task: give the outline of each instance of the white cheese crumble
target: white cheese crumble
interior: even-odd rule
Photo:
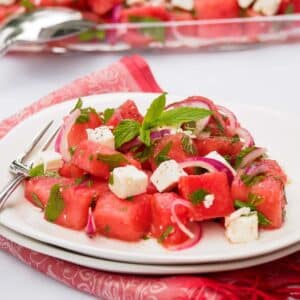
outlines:
[[[47,150],[39,153],[36,160],[35,161],[34,165],[44,164],[44,171],[50,171],[57,170],[62,167],[63,163],[62,157],[61,154],[51,150]]]
[[[171,0],[171,5],[174,7],[180,8],[184,10],[191,11],[194,9],[194,0]]]
[[[225,234],[229,241],[233,243],[244,243],[253,241],[258,239],[258,217],[256,212],[251,212],[249,207],[244,207],[237,210],[227,217],[225,219]]]
[[[14,0],[0,0],[0,5],[7,6],[14,4],[16,1]]]
[[[238,3],[240,7],[245,9],[249,7],[254,1],[255,0],[238,0]]]
[[[175,186],[179,180],[180,176],[185,176],[187,175],[178,163],[174,160],[169,160],[160,164],[156,170],[153,173],[150,179],[151,181],[159,192],[162,192]]]
[[[115,141],[114,136],[112,132],[108,126],[100,126],[100,127],[93,129],[86,129],[87,134],[88,136],[88,140],[90,140],[102,145],[104,145],[110,148],[114,149],[115,147]]]
[[[205,157],[209,158],[214,159],[222,163],[230,169],[233,175],[236,175],[236,170],[234,170],[232,166],[225,160],[223,156],[221,156],[218,152],[214,151],[213,151],[209,153],[205,156]]]
[[[215,198],[216,197],[212,194],[208,194],[210,195],[206,195],[204,198],[203,204],[205,208],[209,208],[213,205]]]
[[[253,6],[254,11],[261,13],[267,16],[271,16],[276,14],[279,8],[281,1],[282,0],[256,0],[256,1]]]
[[[125,166],[116,168],[112,171],[109,186],[110,190],[117,196],[120,198],[125,199],[129,197],[141,194],[146,192],[148,184],[148,176],[142,171],[133,166]]]

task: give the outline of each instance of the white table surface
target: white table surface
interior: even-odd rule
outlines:
[[[216,100],[221,99],[225,101],[251,103],[268,106],[282,110],[300,113],[300,45],[290,45],[288,46],[278,46],[248,51],[199,54],[174,54],[170,55],[155,53],[144,54],[151,66],[158,81],[164,89],[170,93],[183,95],[198,94],[206,96]],[[35,56],[11,55],[0,59],[0,119],[5,118],[60,86],[72,80],[95,70],[100,69],[118,59],[122,55],[100,54],[78,55],[67,56],[39,55]],[[1,299],[26,299],[61,300],[68,299],[77,300],[91,299],[91,297],[70,289],[27,267],[6,253],[0,252],[0,281]]]

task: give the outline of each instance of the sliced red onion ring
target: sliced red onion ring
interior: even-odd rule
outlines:
[[[236,116],[233,114],[234,113],[225,107],[217,105],[217,108],[220,114],[221,114],[227,118],[229,122],[229,125],[227,127],[230,132],[234,133],[236,129],[239,125]]]
[[[96,232],[96,227],[94,219],[92,212],[92,208],[91,207],[89,208],[88,219],[86,229],[86,231],[87,235],[91,238],[95,235],[97,231]]]
[[[186,200],[181,199],[177,199],[172,203],[171,208],[171,217],[172,219],[183,233],[184,233],[191,239],[195,238],[194,237],[194,234],[184,225],[178,217],[175,210],[176,206],[180,205],[185,207],[189,209],[192,209],[192,205]]]
[[[79,109],[77,109],[64,119],[64,123],[57,138],[56,143],[56,151],[60,153],[61,153],[62,157],[64,161],[70,161],[71,159],[71,155],[69,151],[68,138],[68,136],[72,127],[75,123],[77,119],[80,115],[81,113]]]
[[[62,138],[63,130],[63,128],[61,127],[58,133],[56,138],[54,148],[55,146],[55,151],[59,153],[60,153],[60,146]]]
[[[202,234],[201,225],[198,223],[191,223],[190,228],[191,226],[191,232],[192,232],[194,237],[191,239],[186,240],[186,241],[181,244],[172,246],[167,246],[167,249],[173,251],[178,251],[190,248],[194,246],[198,243],[201,238]]]
[[[244,144],[243,148],[245,148],[253,146],[255,144],[252,136],[249,131],[244,128],[242,128],[240,127],[236,129],[235,132],[241,139]]]
[[[192,157],[194,158],[189,158],[182,162],[180,164],[182,168],[195,167],[200,167],[205,169],[209,171],[210,172],[225,172],[227,176],[229,182],[230,184],[233,180],[235,175],[232,170],[227,167],[226,165],[219,161],[215,159],[204,157]]]
[[[266,153],[266,149],[264,148],[257,148],[255,149],[245,156],[244,157],[241,162],[239,168],[242,168],[248,165]]]
[[[152,140],[159,139],[163,137],[171,134],[171,130],[169,129],[161,129],[163,130],[155,131],[151,132],[150,135],[150,136]]]
[[[246,169],[245,173],[250,176],[255,176],[260,174],[267,173],[269,171],[269,167],[263,164],[259,164],[261,165],[252,165]]]

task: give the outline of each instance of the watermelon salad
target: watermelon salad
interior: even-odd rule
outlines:
[[[168,28],[160,27],[152,27],[151,24],[157,22],[205,20],[212,19],[244,18],[262,16],[267,16],[300,13],[300,0],[128,0],[124,1],[120,0],[4,0],[0,0],[0,24],[13,15],[28,11],[32,11],[38,8],[57,6],[67,7],[79,10],[83,13],[84,17],[94,22],[101,24],[114,23],[133,23],[137,24],[142,23],[146,24],[150,27],[144,28],[137,28],[117,30],[99,30],[93,29],[79,35],[76,42],[103,41],[113,44],[120,40],[134,46],[145,46],[152,42],[163,42],[167,40],[177,39],[181,39],[186,36],[197,38],[207,38],[232,35],[236,37],[245,35],[253,37],[259,34],[265,33],[270,29],[272,33],[271,25],[266,23],[262,24],[249,24],[243,25],[235,23],[227,25],[218,24],[211,26],[189,25],[181,27],[172,27]]]
[[[170,250],[179,250],[194,246],[201,241],[203,222],[218,222],[230,243],[245,243],[258,239],[260,230],[275,230],[283,225],[286,205],[285,188],[287,177],[277,162],[268,157],[266,149],[256,145],[250,133],[242,127],[234,114],[228,109],[200,96],[193,96],[178,102],[166,105],[166,94],[162,94],[151,103],[145,115],[141,114],[133,100],[128,100],[116,108],[107,108],[103,111],[98,111],[92,107],[85,107],[80,98],[71,112],[65,118],[56,139],[54,150],[47,150],[38,154],[32,165],[24,187],[25,198],[41,210],[45,220],[73,230],[84,231],[91,239],[100,236],[130,242],[137,242],[143,239],[156,239],[158,243]]]

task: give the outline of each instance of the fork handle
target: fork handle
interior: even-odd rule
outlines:
[[[0,193],[0,212],[6,201],[19,185],[25,178],[26,177],[22,174],[18,174],[20,175],[15,176],[2,190]]]
[[[17,29],[8,26],[4,26],[1,30],[0,28],[0,57],[4,55],[8,50],[9,47],[15,42],[16,30]]]

